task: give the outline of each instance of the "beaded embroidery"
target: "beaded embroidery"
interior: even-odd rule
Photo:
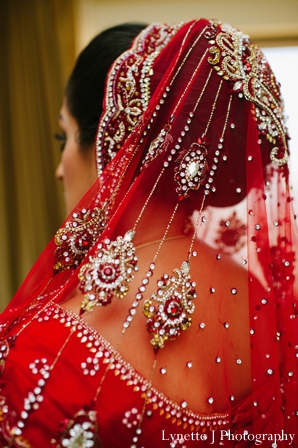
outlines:
[[[246,226],[241,220],[237,218],[235,210],[228,219],[222,220],[219,223],[218,237],[216,238],[214,242],[219,249],[228,254],[232,254],[238,251],[243,247],[245,243],[246,231]]]
[[[207,61],[213,66],[218,75],[233,82],[233,92],[238,94],[239,98],[244,97],[255,104],[255,113],[258,123],[259,135],[264,135],[272,144],[277,146],[272,149],[270,155],[271,161],[280,166],[287,164],[288,156],[286,138],[286,130],[283,123],[283,112],[280,89],[273,73],[261,50],[251,43],[248,36],[228,25],[221,25],[222,32],[218,33],[215,40],[210,41],[214,44],[209,49],[210,56]]]
[[[81,410],[75,415],[73,419],[66,419],[61,423],[61,427],[58,435],[59,439],[51,441],[51,448],[61,448],[65,447],[70,448],[77,448],[81,447],[92,448],[99,448],[101,445],[98,436],[97,416],[95,411],[89,410]]]
[[[108,365],[109,370],[129,387],[136,393],[141,393],[142,398],[146,398],[147,402],[146,409],[146,416],[156,412],[171,420],[171,423],[178,426],[183,425],[184,429],[196,430],[201,432],[207,429],[222,428],[226,427],[229,423],[229,415],[227,412],[210,414],[202,414],[196,413],[179,404],[174,402],[153,387],[148,391],[148,381],[141,376],[131,365],[123,360],[121,356],[113,347],[110,343],[106,340],[93,328],[83,319],[71,311],[60,307],[57,305],[50,305],[45,312],[46,316],[51,316],[67,328],[75,326],[75,334],[80,341],[88,350],[91,358],[101,359],[101,363]],[[123,424],[127,425],[130,419],[124,416]],[[138,415],[134,411],[133,415]],[[132,411],[130,410],[129,418]]]
[[[103,169],[115,155],[135,125],[146,109],[150,98],[150,78],[153,73],[152,67],[155,59],[182,25],[153,24],[152,26],[146,28],[135,41],[131,49],[127,51],[120,56],[111,69],[107,79],[107,94],[105,108],[105,112],[100,122],[96,143],[97,165],[98,175],[100,176]]]

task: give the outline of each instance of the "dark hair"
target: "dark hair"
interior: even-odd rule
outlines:
[[[103,101],[105,80],[109,69],[113,62],[125,51],[129,49],[134,39],[147,25],[139,23],[126,23],[106,29],[95,37],[79,55],[68,81],[65,90],[66,102],[69,112],[77,121],[79,128],[79,142],[82,147],[89,146],[95,139],[99,118],[101,114]]]

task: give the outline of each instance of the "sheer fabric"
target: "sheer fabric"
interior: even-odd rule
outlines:
[[[64,224],[39,259],[8,309],[2,314],[2,410],[1,433],[3,446],[111,446],[116,447],[209,446],[297,446],[297,283],[296,278],[297,232],[289,188],[288,145],[279,85],[262,53],[240,31],[215,21],[196,20],[180,25],[153,24],[140,34],[129,51],[123,54],[112,67],[107,79],[105,109],[100,122],[96,145],[98,180]]]

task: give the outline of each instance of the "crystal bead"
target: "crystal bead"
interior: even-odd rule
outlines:
[[[190,270],[190,265],[188,261],[184,261],[182,265],[181,270],[184,274],[187,274]]]

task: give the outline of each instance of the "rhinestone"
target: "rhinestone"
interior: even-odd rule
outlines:
[[[232,394],[230,397],[230,401],[234,401],[234,397],[235,398]]]
[[[248,161],[252,161],[253,157],[252,156],[248,156]]]
[[[221,255],[219,254],[217,254],[216,257],[217,260],[220,260],[221,259]]]
[[[229,328],[229,324],[230,323],[226,322],[223,324],[225,328]]]
[[[227,156],[225,154],[222,158],[223,161],[227,161]]]
[[[273,225],[277,227],[279,224],[277,220],[274,220],[273,224],[275,224]]]
[[[181,407],[185,409],[187,407],[187,403],[188,402],[184,401],[181,403]]]
[[[241,188],[236,188],[236,193],[240,194],[242,192]]]
[[[266,373],[268,374],[266,375],[272,375],[273,374],[273,370],[272,369],[268,369]]]
[[[242,360],[238,358],[237,357],[236,362],[238,365],[242,364]]]
[[[260,230],[261,228],[260,224],[256,224],[255,227],[256,230]]]
[[[209,404],[212,404],[214,401],[215,400],[211,397],[209,397],[207,401],[208,401]]]
[[[250,334],[254,334],[255,332],[255,330],[254,329],[250,329]]]
[[[189,360],[186,364],[187,368],[191,368],[193,365],[194,364],[190,361]]]
[[[268,303],[266,302],[268,302],[266,298],[263,298],[261,301],[261,303],[264,305]]]
[[[160,373],[163,375],[167,374],[166,373],[166,368],[160,368]]]
[[[210,288],[210,293],[214,294],[213,293],[215,292],[215,288],[213,287]]]
[[[291,377],[293,376],[293,372],[291,370],[289,373],[288,371],[288,376]]]
[[[205,328],[205,323],[200,323],[199,326],[202,330],[203,329]]]
[[[221,362],[221,358],[219,357],[220,356],[216,357],[216,361],[215,359],[216,363],[220,363]]]
[[[237,294],[238,290],[236,288],[232,288],[231,291],[232,294],[235,295]]]
[[[233,123],[230,124],[231,129],[234,129],[235,128],[235,124]]]

